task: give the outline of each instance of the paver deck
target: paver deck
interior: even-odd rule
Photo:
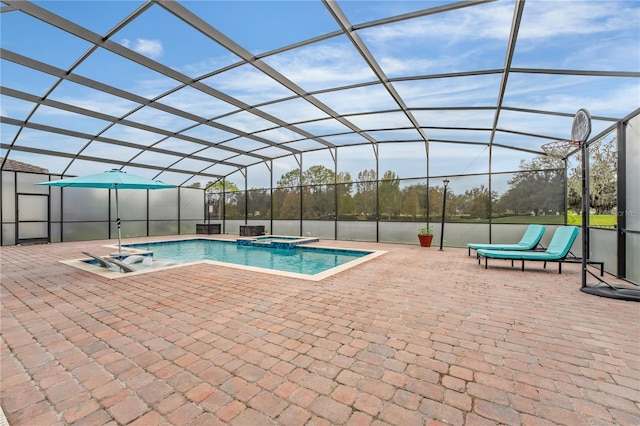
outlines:
[[[281,425],[402,425],[640,425],[640,304],[601,298],[580,293],[580,265],[565,265],[560,276],[555,265],[528,264],[525,272],[495,260],[487,271],[464,249],[422,248],[418,246],[320,240],[321,245],[388,250],[383,256],[318,282],[314,282],[210,265],[196,265],[110,280],[57,262],[82,256],[81,251],[107,253],[103,246],[112,240],[1,248],[1,405],[10,425],[106,424]],[[159,238],[134,238],[127,243]]]

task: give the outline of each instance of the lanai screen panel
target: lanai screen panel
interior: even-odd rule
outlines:
[[[97,170],[122,169],[179,186],[205,185],[226,177],[243,191],[248,168],[251,187],[265,187],[291,169],[311,167],[315,157],[321,166],[350,174],[354,182],[381,178],[389,169],[404,178],[519,171],[519,164],[543,153],[540,146],[548,141],[567,138],[571,118],[578,108],[587,108],[593,116],[594,133],[601,132],[639,107],[640,75],[639,3],[626,1],[543,2],[533,1],[307,1],[301,2],[171,1],[74,2],[5,0],[1,9],[2,123],[1,158],[3,170],[7,159],[33,164],[63,176],[86,174]]]

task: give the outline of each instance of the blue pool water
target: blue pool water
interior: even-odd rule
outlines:
[[[179,263],[185,263],[206,260],[210,260],[310,275],[314,275],[344,264],[367,255],[372,252],[306,247],[298,246],[294,248],[284,249],[239,245],[234,241],[226,241],[199,239],[186,240],[136,244],[127,244],[126,247],[144,250],[152,251],[154,260],[171,261]]]

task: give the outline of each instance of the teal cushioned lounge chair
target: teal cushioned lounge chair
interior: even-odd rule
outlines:
[[[545,262],[544,266],[546,267],[546,262],[550,262],[554,261],[559,263],[559,273],[561,273],[561,266],[572,246],[579,232],[579,228],[575,226],[562,226],[557,228],[546,251],[525,251],[477,249],[479,264],[482,257],[485,259],[485,270],[488,266],[487,261],[488,258],[512,260],[512,266],[514,260],[522,260],[522,269],[524,272],[524,266],[525,260],[534,261],[541,261]]]
[[[530,224],[527,228],[520,241],[515,244],[485,244],[467,243],[469,257],[471,249],[477,250],[481,249],[498,250],[534,250],[538,245],[546,229],[546,225]]]

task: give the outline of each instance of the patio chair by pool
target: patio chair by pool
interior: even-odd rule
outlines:
[[[124,272],[135,272],[135,269],[131,268],[130,266],[110,257],[108,258],[102,257],[89,252],[83,251],[82,253],[92,258],[98,262],[101,267],[109,268],[113,265],[117,266]]]
[[[546,262],[558,262],[559,266],[559,273],[561,273],[561,266],[570,251],[570,249],[578,234],[579,228],[575,226],[562,226],[557,228],[546,251],[525,251],[503,250],[496,250],[478,249],[478,264],[483,256],[485,260],[485,270],[488,266],[488,258],[512,260],[512,266],[514,260],[522,260],[522,270],[524,271],[525,261],[543,261],[546,269]]]
[[[127,264],[123,263],[123,262],[112,257],[106,257],[107,261],[119,267],[122,271],[126,273],[129,272],[135,272],[136,270]]]
[[[477,250],[481,249],[496,250],[534,250],[538,245],[546,229],[545,225],[529,224],[520,241],[515,244],[485,244],[467,243],[469,257],[470,255],[471,249]]]

